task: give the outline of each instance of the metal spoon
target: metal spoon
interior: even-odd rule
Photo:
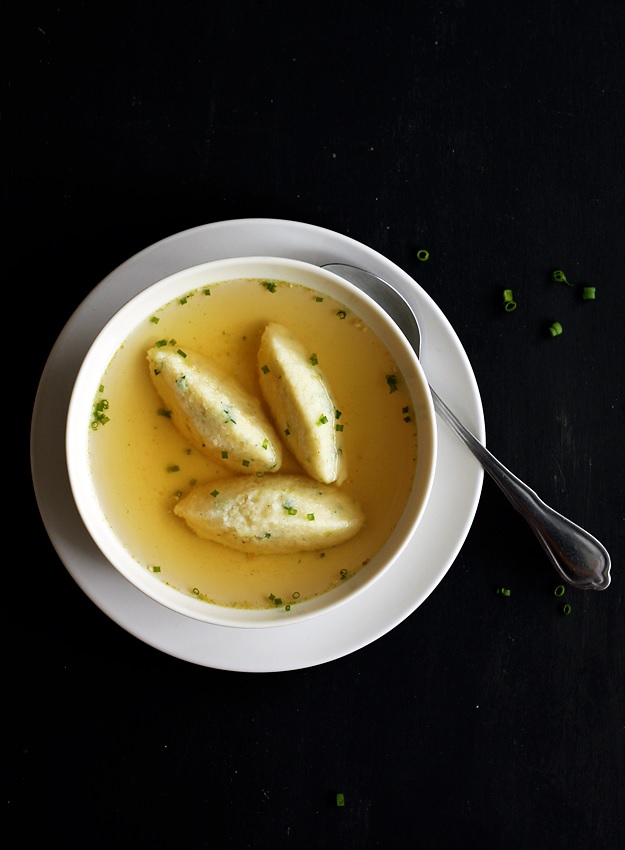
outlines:
[[[457,418],[430,386],[436,412],[469,448],[515,508],[527,521],[562,579],[578,589],[604,590],[610,583],[610,557],[604,546],[586,531],[548,506],[526,485],[497,460]],[[417,317],[408,303],[392,285],[370,272],[347,264],[331,263],[322,266],[355,284],[385,309],[402,331],[415,351],[420,357],[421,335]]]

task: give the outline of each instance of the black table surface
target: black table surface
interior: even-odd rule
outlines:
[[[24,847],[40,833],[64,848],[457,848],[620,848],[625,846],[624,411],[625,369],[625,4],[620,0],[444,0],[407,3],[136,2],[100,6],[76,1],[28,5],[5,28],[3,91],[5,330],[13,368],[3,378],[9,460],[17,420],[21,458],[17,503],[9,489],[8,544],[13,523],[20,533],[5,558],[5,807],[18,832],[10,847]],[[413,276],[448,318],[470,360],[481,393],[489,449],[554,507],[597,535],[612,555],[612,583],[602,592],[567,589],[568,617],[553,590],[560,580],[528,526],[486,476],[474,521],[456,559],[432,594],[396,627],[356,651],[322,664],[280,672],[241,672],[184,661],[135,637],[108,617],[76,584],[49,540],[35,497],[27,448],[34,400],[47,358],[68,319],[94,287],[123,261],[163,238],[211,222],[258,217],[303,222],[345,234],[376,250]],[[503,289],[512,289],[518,309],[502,310]],[[551,280],[553,270],[563,269],[571,286]],[[552,338],[548,326],[557,319],[564,333]],[[595,287],[595,300],[582,299],[584,286]]]

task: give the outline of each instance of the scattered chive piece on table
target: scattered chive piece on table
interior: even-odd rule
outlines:
[[[549,327],[549,331],[552,337],[554,337],[562,334],[563,330],[562,325],[556,321]]]
[[[560,597],[564,595],[565,591],[565,586],[561,584],[555,587],[554,594],[555,596]]]
[[[345,798],[343,793],[337,793],[336,796],[336,805],[339,807],[344,807],[345,803]]]
[[[497,594],[502,595],[508,597],[512,594],[511,593],[510,589],[504,587],[500,587],[498,588],[497,589]]]
[[[570,286],[574,285],[567,280],[565,273],[559,269],[552,272],[552,280],[556,282],[563,282]]]
[[[417,252],[417,258],[422,262],[424,262],[428,260],[430,255],[428,251],[424,249],[422,249]]]
[[[505,289],[503,292],[503,298],[504,308],[508,313],[516,309],[517,304],[513,297],[513,293],[511,289]]]
[[[567,603],[563,605],[562,610],[562,611],[564,615],[568,615],[571,613],[572,609],[570,604]]]
[[[585,300],[594,300],[596,291],[595,287],[588,286],[583,288],[582,298]]]

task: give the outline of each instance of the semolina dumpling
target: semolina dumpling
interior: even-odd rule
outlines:
[[[364,525],[364,516],[360,507],[353,498],[339,488],[316,481],[304,475],[279,474],[260,477],[236,476],[221,479],[194,488],[175,505],[174,510],[199,537],[216,542],[237,550],[251,553],[272,554],[311,551],[332,547],[353,537]]]
[[[235,378],[221,370],[201,354],[187,349],[183,352],[168,346],[150,348],[147,353],[152,382],[174,424],[183,436],[201,452],[237,473],[252,474],[278,470],[282,462],[282,448],[274,427],[264,413],[259,400],[244,389]]]
[[[303,344],[283,325],[271,322],[267,325],[261,339],[258,357],[260,386],[277,428],[284,435],[285,443],[306,472],[317,481],[324,483],[342,483],[346,476],[346,466],[342,448],[341,428],[337,424],[337,409],[329,386],[312,353],[305,350]]]

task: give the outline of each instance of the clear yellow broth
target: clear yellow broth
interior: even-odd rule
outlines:
[[[242,278],[199,289],[169,303],[141,322],[116,353],[103,376],[93,409],[104,400],[106,423],[90,427],[89,446],[91,466],[100,503],[109,523],[136,561],[160,580],[182,592],[221,606],[256,609],[294,604],[324,593],[357,573],[389,538],[403,511],[412,486],[419,440],[409,394],[395,363],[381,340],[352,312],[332,298],[298,284]],[[158,341],[201,352],[234,376],[262,401],[258,375],[257,354],[262,333],[269,320],[288,326],[317,359],[340,409],[348,476],[341,487],[360,503],[367,519],[364,527],[354,538],[336,547],[317,552],[282,555],[249,555],[200,538],[172,511],[177,500],[193,486],[232,474],[188,445],[170,420],[162,415],[162,405],[150,379],[146,351]],[[281,472],[303,472],[285,445]]]

